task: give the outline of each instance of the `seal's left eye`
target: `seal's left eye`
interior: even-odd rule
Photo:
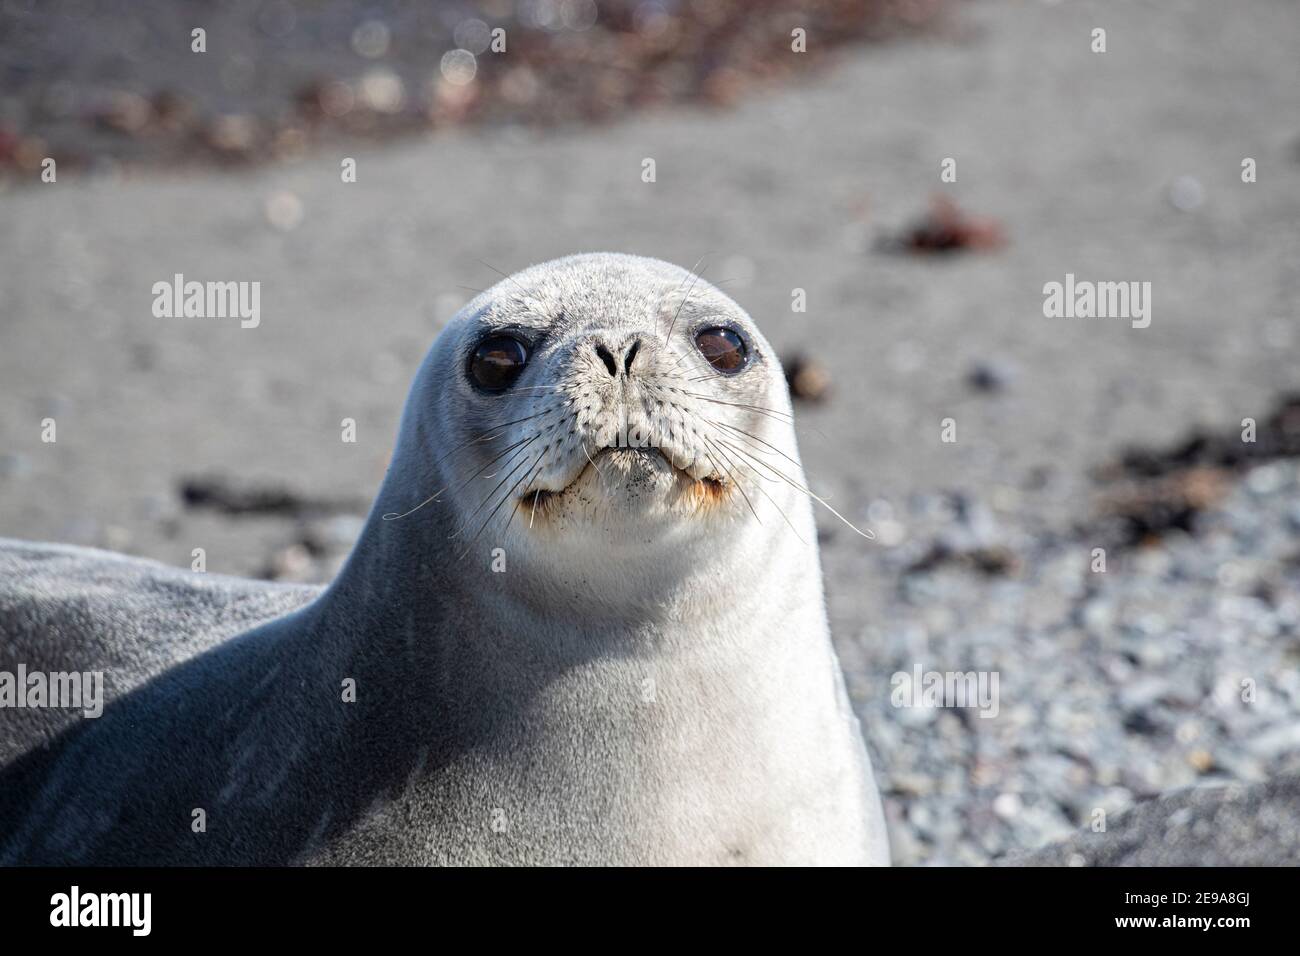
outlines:
[[[471,378],[480,388],[492,392],[503,391],[511,385],[522,371],[528,359],[527,349],[522,342],[512,336],[496,334],[487,336],[479,343],[470,357],[468,370]]]
[[[726,374],[735,373],[744,368],[748,360],[748,350],[744,339],[734,330],[724,327],[711,327],[699,331],[695,337],[695,342],[700,351],[715,369]]]

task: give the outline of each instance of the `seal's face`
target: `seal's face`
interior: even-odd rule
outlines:
[[[575,544],[594,534],[676,539],[709,533],[721,521],[747,521],[776,506],[772,483],[801,482],[784,379],[772,350],[742,308],[693,273],[653,259],[591,254],[544,264],[510,277],[469,304],[448,329],[439,345],[444,434],[453,433],[457,444],[441,465],[442,501],[453,499],[462,522],[457,534],[470,541],[489,530]]]

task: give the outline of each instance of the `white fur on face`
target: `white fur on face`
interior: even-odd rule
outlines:
[[[483,527],[577,541],[592,530],[680,533],[684,524],[705,533],[720,519],[739,521],[758,516],[789,496],[778,472],[801,484],[785,386],[778,361],[748,315],[725,295],[689,271],[656,260],[625,256],[590,254],[543,264],[508,278],[466,306],[439,342],[447,410],[442,432],[466,447],[446,461],[443,478],[471,536]],[[468,358],[483,337],[496,333],[514,334],[528,345],[529,360],[516,382],[502,393],[488,394],[474,388],[466,372]],[[744,337],[750,360],[743,370],[729,376],[714,369],[695,346],[696,332],[712,326],[729,327]]]

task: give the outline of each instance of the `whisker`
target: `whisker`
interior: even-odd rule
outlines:
[[[513,518],[519,507],[523,499],[517,498],[503,530],[507,530],[512,522]],[[544,462],[540,462],[535,469],[527,473],[529,481],[543,470]],[[540,494],[541,489],[537,489],[537,494]],[[530,529],[532,524],[530,520]]]
[[[698,372],[704,373],[706,371],[716,376],[716,371],[710,366],[705,363],[702,356],[696,353],[689,351],[683,353],[676,363],[668,371],[681,371],[685,373]],[[687,365],[683,370],[682,363],[687,360],[693,360],[693,364]]]
[[[564,403],[559,403],[550,405],[538,412],[494,427],[498,428],[502,428],[525,422],[541,416],[557,409],[563,407]]]
[[[474,543],[480,537],[487,526],[500,508],[503,503],[511,497],[514,489],[518,487],[519,483],[526,479],[530,473],[532,462],[530,462],[529,466],[512,487],[512,488],[505,493],[476,533],[466,544],[464,549],[457,556],[457,560],[463,560],[470,552]],[[458,534],[464,530],[464,526],[455,533]],[[513,517],[514,511],[512,510],[510,518]],[[509,518],[506,524],[507,529],[509,525]]]
[[[683,352],[678,358],[676,362],[670,367],[669,371],[674,371],[678,370],[683,362],[694,357],[690,352]]]
[[[793,423],[793,417],[790,413],[751,404],[726,401],[698,393],[688,392],[681,392],[686,396],[718,404],[749,409],[767,415],[785,417],[775,419],[787,423]]]
[[[770,473],[774,473],[774,469],[768,464],[755,457],[744,449],[729,442],[719,436],[716,443],[729,449],[742,457],[749,466],[749,470],[765,481],[780,480],[775,478],[768,478],[755,470],[755,465]]]
[[[725,428],[731,431],[736,432],[765,446],[773,452],[780,455],[796,467],[802,468],[801,463],[787,454],[782,450],[756,435],[731,424],[714,420],[701,416],[703,420],[715,426]]]
[[[465,529],[470,521],[496,494],[499,490],[518,470],[528,459],[523,456],[513,467],[466,518],[461,527],[449,537],[453,538],[459,536]],[[515,457],[540,436],[535,434],[523,442]]]
[[[728,475],[745,500],[756,520],[761,525],[762,523],[752,503],[740,482],[732,476],[730,471],[725,468],[725,466],[720,466],[717,461],[712,455],[706,452],[706,455],[714,465]],[[707,438],[704,439],[707,444],[711,444]]]
[[[869,540],[875,540],[875,534],[868,529],[865,533],[831,506],[825,499],[791,479],[778,469],[774,468],[769,463],[764,463],[772,472],[792,487],[804,494],[824,507],[833,515],[856,533]]]
[[[493,440],[501,435],[501,429],[532,420],[563,406],[558,404],[547,407],[536,413],[508,422],[497,425],[481,435],[466,441],[434,461],[433,465],[436,466],[454,454],[471,445]],[[383,515],[381,520],[388,521],[397,520],[412,514],[438,498],[451,485],[445,485],[413,508],[403,513],[390,512]],[[512,448],[507,448],[503,454],[509,452]],[[499,456],[488,463],[498,460]]]
[[[513,275],[509,275],[484,260],[478,257],[477,261],[488,268],[495,272],[499,275],[511,281],[525,298],[531,298],[530,294],[516,281]]]
[[[525,471],[503,496],[484,521],[470,542],[471,546],[479,538],[506,501],[513,497],[516,489],[528,479],[533,472],[533,466],[538,464],[546,454],[545,450],[531,461]],[[517,504],[519,499],[515,499]]]
[[[413,508],[403,513],[388,512],[383,515],[381,520],[388,521],[401,519],[419,510],[429,503],[435,500],[446,490],[448,486],[444,486]],[[472,444],[492,440],[500,436],[500,431],[496,435],[484,436],[469,440],[435,461],[435,465],[444,460],[452,454],[465,448]]]
[[[666,347],[671,338],[677,320],[686,303],[689,299],[697,282],[702,276],[702,270],[693,276],[690,286],[678,307],[674,315],[673,320],[665,337],[664,344]],[[702,255],[691,270],[694,274],[696,269],[706,256]],[[678,289],[682,288],[679,284]]]
[[[797,539],[802,543],[806,543],[805,539],[802,537],[778,502],[761,485],[755,484],[755,488],[766,497],[771,502]],[[744,456],[738,449],[733,449],[750,461],[757,461],[748,456]],[[704,440],[709,444],[718,447],[706,437]],[[721,448],[718,448],[720,454],[727,455]],[[727,457],[735,465],[735,461],[728,456]],[[727,444],[724,440],[723,444]]]
[[[537,434],[529,438],[521,439],[509,446],[500,453],[492,458],[475,473],[468,478],[457,487],[456,491],[462,490],[471,482],[476,478],[481,476],[494,464],[506,455],[515,452],[522,447],[536,440]]]
[[[719,404],[750,409],[778,421],[794,426],[796,421],[791,413],[766,407],[743,403],[728,402],[697,393],[681,391],[680,394]],[[799,428],[810,432],[829,442],[829,437],[819,428],[810,425],[805,422],[800,423]],[[785,416],[784,418],[775,416]]]
[[[588,451],[584,439],[580,444],[584,453],[592,467],[601,475],[602,483],[605,476],[602,470],[596,463]]]

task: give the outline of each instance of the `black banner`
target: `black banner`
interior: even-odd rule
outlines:
[[[697,924],[743,935],[777,929],[834,937],[858,930],[865,946],[878,928],[894,936],[911,922],[920,941],[941,932],[963,938],[1084,940],[1103,936],[1147,943],[1199,935],[1226,944],[1264,928],[1276,931],[1290,919],[1282,915],[1294,895],[1295,872],[1271,869],[999,869],[977,870],[929,869],[734,872],[680,871],[565,871],[542,874],[518,871],[395,869],[228,869],[224,870],[0,869],[0,918],[7,941],[76,936],[79,943],[108,938],[188,942],[374,939],[376,933],[412,933],[439,949],[438,935],[521,930],[541,934],[548,928],[623,936],[628,930],[671,937]]]

